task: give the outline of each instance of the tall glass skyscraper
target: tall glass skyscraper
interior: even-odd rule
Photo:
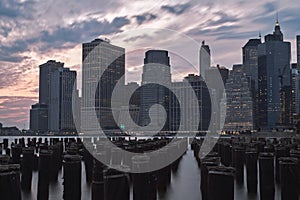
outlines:
[[[142,126],[147,126],[150,122],[154,124],[153,130],[156,130],[157,127],[164,127],[164,129],[168,128],[168,122],[165,122],[165,119],[169,116],[163,116],[161,112],[159,107],[152,107],[153,105],[158,104],[164,107],[164,108],[168,114],[169,100],[169,94],[168,89],[171,84],[170,59],[168,55],[168,51],[160,50],[150,50],[146,52],[144,62],[142,78],[141,97],[140,113],[139,124]]]
[[[49,103],[49,119],[48,123],[50,131],[54,131],[58,132],[59,131],[76,132],[76,128],[74,122],[72,104],[78,100],[73,98],[73,91],[77,89],[76,79],[77,75],[76,71],[73,71],[68,68],[61,68],[52,73],[51,72],[50,81],[51,79],[50,94],[51,92]],[[79,98],[76,95],[75,98]]]
[[[51,84],[50,75],[55,71],[64,67],[64,63],[58,62],[57,62],[54,60],[50,60],[46,63],[39,66],[40,70],[39,81],[39,103],[44,104],[49,104],[50,92],[50,88]]]
[[[291,53],[291,43],[283,41],[283,35],[281,31],[279,24],[277,20],[273,34],[266,35],[264,43],[258,46],[258,98],[259,114],[258,112],[259,120],[258,119],[260,128],[265,129],[272,129],[284,126],[288,126],[290,123],[290,113],[291,97],[290,93],[291,89],[290,69]]]
[[[102,129],[115,129],[117,126],[112,116],[111,101],[112,94],[115,87],[118,82],[123,86],[125,82],[124,76],[125,72],[125,50],[124,48],[112,45],[108,40],[96,39],[91,42],[82,44],[82,119],[82,131],[85,132],[90,131],[90,133],[96,133],[99,129],[99,122]],[[98,123],[91,119],[91,118],[96,110],[98,121]]]
[[[254,109],[253,115],[255,127],[258,123],[258,118],[257,120],[258,112],[258,108],[257,104],[258,100],[258,91],[257,93],[258,87],[258,47],[261,43],[261,39],[250,39],[242,49],[243,55],[243,71],[248,79],[249,81],[249,86],[251,90],[252,94],[253,102],[253,111]]]
[[[250,39],[242,49],[243,55],[243,70],[246,75],[249,79],[254,81],[255,86],[254,86],[256,91],[258,87],[258,47],[261,43],[261,39]]]
[[[58,62],[54,60],[49,60],[48,62],[39,66],[40,70],[39,97],[39,103],[32,105],[30,112],[30,129],[33,131],[43,133],[50,131],[57,132],[63,131],[68,132],[76,132],[76,130],[73,116],[76,114],[78,117],[78,113],[73,113],[72,105],[73,101],[78,101],[78,95],[76,95],[76,99],[73,99],[73,88],[76,92],[77,88],[76,79],[76,71],[72,71],[68,68],[64,68],[64,63]]]
[[[297,45],[296,43],[297,47],[297,59],[298,69],[300,73],[300,36],[299,34],[296,38]]]

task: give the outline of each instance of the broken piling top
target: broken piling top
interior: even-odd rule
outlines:
[[[7,165],[9,163],[10,157],[11,156],[5,155],[0,155],[0,165]]]
[[[64,158],[64,162],[72,163],[72,162],[76,163],[77,162],[81,162],[82,160],[82,156],[78,155],[66,155],[62,158]]]
[[[18,164],[10,164],[8,165],[0,165],[0,177],[1,175],[12,174],[19,173],[20,171],[20,165]]]

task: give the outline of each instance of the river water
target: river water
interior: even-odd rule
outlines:
[[[200,174],[200,170],[198,167],[196,159],[194,159],[193,151],[189,148],[187,152],[180,161],[178,169],[176,173],[172,171],[171,183],[164,195],[158,195],[158,200],[181,200],[185,199],[190,200],[201,200],[200,183],[201,178]],[[50,184],[50,192],[49,200],[58,200],[62,199],[63,193],[63,174],[62,170],[59,174],[58,182]],[[244,172],[245,181],[243,185],[237,185],[235,182],[235,200],[259,200],[259,193],[256,195],[249,196],[247,192],[246,185],[246,172]],[[82,200],[91,200],[91,185],[86,183],[85,178],[85,168],[82,162]],[[23,197],[23,200],[36,200],[37,192],[37,188],[38,172],[33,172],[32,191],[29,193],[22,193]],[[275,199],[278,200],[280,199],[280,186],[276,185],[276,190]],[[13,138],[10,138],[10,141],[13,141]],[[0,137],[0,141],[2,141],[2,137]],[[118,188],[116,188],[116,192],[118,192]],[[131,189],[131,195],[132,193],[132,187]],[[132,194],[131,197],[132,200]]]

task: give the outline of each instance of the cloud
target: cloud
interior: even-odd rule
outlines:
[[[275,11],[278,11],[278,3],[274,1],[275,2],[268,2],[263,5],[264,11],[266,13],[271,13]]]
[[[27,58],[26,56],[17,55],[20,53],[24,52],[28,50],[29,45],[28,41],[18,40],[11,45],[1,45],[0,43],[0,61],[15,62],[19,62]]]
[[[191,7],[191,4],[187,3],[185,4],[178,4],[173,6],[167,5],[162,6],[161,9],[173,14],[178,15],[180,15],[184,13],[187,9]]]
[[[144,22],[148,22],[157,18],[157,16],[153,14],[149,13],[145,13],[140,15],[135,15],[134,17],[139,25],[143,24]]]
[[[0,122],[5,126],[16,126],[20,128],[28,127],[29,112],[30,106],[36,102],[38,98],[34,97],[13,96],[0,96]]]
[[[217,20],[210,20],[206,23],[208,27],[211,26],[216,26],[221,25],[227,23],[233,23],[238,21],[239,20],[238,17],[232,16],[229,15],[222,11],[217,11],[219,12],[214,13],[214,18],[217,18]]]
[[[31,90],[32,85],[36,84],[35,83],[31,78],[27,77],[30,72],[37,66],[34,62],[30,61],[23,61],[25,62],[19,63],[0,62],[1,67],[0,70],[0,91],[1,95],[6,95],[2,92],[4,91],[10,87],[14,87],[16,91],[21,89],[23,88],[27,91]],[[19,90],[18,93],[20,92]]]
[[[115,17],[112,22],[108,22],[107,20],[99,21],[95,19],[89,21],[75,22],[68,26],[62,27],[58,27],[53,31],[43,31],[41,35],[35,39],[42,42],[51,47],[58,48],[63,47],[63,43],[72,43],[75,45],[82,42],[99,36],[100,35],[104,35],[121,32],[121,28],[126,25],[130,23],[130,20],[125,17]]]
[[[224,26],[219,26],[218,28],[214,28],[214,27],[204,29],[198,28],[194,28],[187,31],[187,34],[193,36],[201,36],[205,35],[214,36],[223,36],[225,37],[230,35],[234,35],[237,29],[241,28],[241,26],[237,25],[233,25],[229,26],[228,25]]]
[[[21,2],[16,0],[1,0],[0,3],[0,17],[11,18],[18,18],[16,17],[28,18],[31,14],[32,9],[34,2],[35,1],[28,0],[30,1],[25,1]]]
[[[138,40],[142,40],[148,38],[146,39],[150,39],[152,37],[150,35],[144,34],[143,35],[135,36],[124,39],[124,42],[128,43],[129,42],[134,42]]]
[[[61,49],[72,48],[82,42],[88,40],[92,40],[100,35],[104,35],[116,33],[121,32],[122,27],[130,23],[130,20],[125,17],[116,17],[110,22],[106,20],[100,21],[95,19],[84,21],[79,22],[75,22],[70,25],[66,26],[58,26],[53,29],[41,31],[38,35],[25,39],[19,39],[15,41],[11,44],[0,44],[0,61],[15,62],[20,62],[27,58],[29,58],[25,56],[19,54],[30,50],[30,47],[33,46],[39,50],[39,53],[44,53],[54,49]]]

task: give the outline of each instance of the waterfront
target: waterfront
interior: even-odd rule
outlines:
[[[200,188],[201,172],[197,164],[198,164],[194,156],[193,151],[190,144],[187,151],[183,156],[179,163],[177,170],[172,170],[171,177],[171,181],[167,188],[166,193],[158,193],[157,199],[162,200],[181,200],[187,198],[187,197],[192,200],[197,199],[202,199]],[[257,194],[252,195],[248,195],[246,187],[246,169],[247,168],[243,167],[244,171],[244,180],[242,184],[238,184],[235,180],[234,191],[234,195],[235,199],[240,199],[259,200],[259,188]],[[49,199],[54,200],[63,199],[63,172],[64,171],[60,170],[57,182],[50,182],[49,193]],[[85,169],[84,162],[82,162],[82,173],[81,178],[82,182],[81,184],[82,200],[91,199],[91,183],[87,183],[85,178],[86,174]],[[37,199],[38,172],[34,170],[33,174],[32,187],[31,192],[26,192],[22,191],[22,195],[24,200],[33,200]],[[280,199],[280,185],[276,184],[275,187],[275,200]],[[132,183],[130,188],[130,199],[133,199],[132,190]],[[11,137],[9,141],[10,143],[14,141],[15,137]],[[44,138],[45,139],[50,140],[49,136]],[[260,187],[258,180],[258,188]],[[3,138],[0,138],[1,142]],[[115,192],[118,192],[117,188]],[[192,140],[191,138],[189,144]],[[259,174],[256,175],[259,177]]]

